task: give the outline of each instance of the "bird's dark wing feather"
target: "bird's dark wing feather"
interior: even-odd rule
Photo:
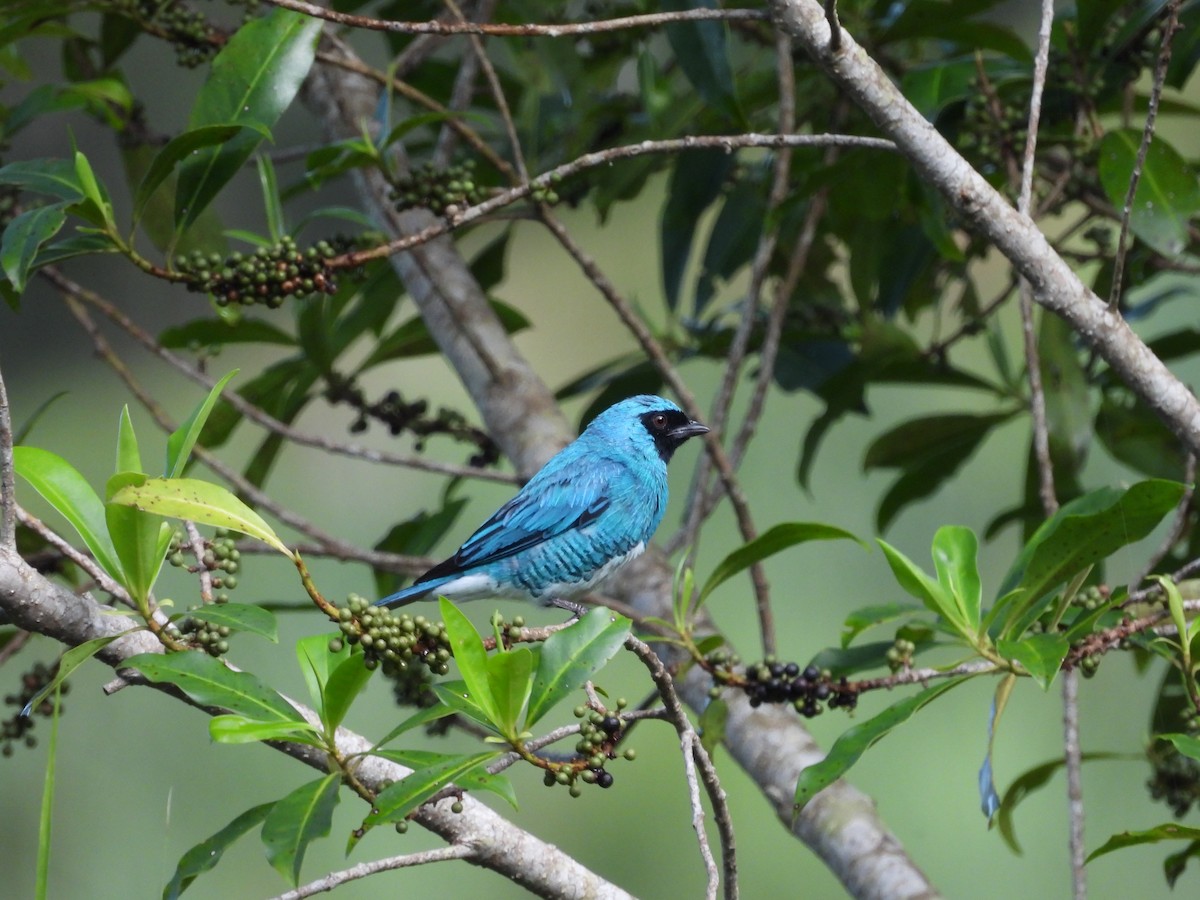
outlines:
[[[509,557],[560,534],[582,528],[595,521],[611,504],[602,489],[611,473],[608,466],[591,466],[586,473],[564,472],[558,477],[536,479],[493,514],[450,558],[435,566],[418,579],[417,583],[455,574]]]

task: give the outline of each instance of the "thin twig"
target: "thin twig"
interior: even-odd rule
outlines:
[[[553,38],[597,34],[636,28],[656,27],[668,24],[693,21],[764,21],[770,18],[766,11],[749,9],[696,9],[673,12],[641,15],[578,23],[546,24],[512,24],[459,21],[433,21],[415,22],[384,20],[342,13],[299,0],[268,0],[270,4],[357,29],[404,34],[426,34],[445,35],[464,34],[521,37],[544,37]]]
[[[1076,669],[1063,671],[1062,693],[1063,707],[1064,754],[1066,762],[1066,776],[1070,834],[1069,839],[1073,894],[1074,900],[1086,900],[1087,892],[1085,868],[1086,856],[1084,841],[1084,809],[1081,773],[1081,750],[1079,736],[1079,718],[1078,695],[1079,674]]]
[[[625,645],[647,668],[662,700],[668,717],[679,735],[685,758],[685,768],[692,800],[693,822],[702,855],[709,873],[708,896],[715,897],[716,885],[714,881],[716,870],[704,826],[703,809],[699,801],[696,771],[692,764],[692,752],[707,758],[707,753],[689,719],[675,690],[673,679],[660,658],[647,644],[631,634],[625,641]],[[737,898],[737,865],[732,831],[721,827],[726,898]],[[702,780],[717,817],[729,817],[725,796],[709,759],[707,766],[700,766],[707,771]]]
[[[462,118],[464,110],[468,109],[475,93],[476,78],[478,74],[480,54],[478,52],[462,56],[446,107],[453,113],[442,126],[430,157],[433,164],[438,167],[447,167],[451,162],[454,154],[456,133],[451,123]],[[447,13],[457,21],[464,22],[468,20],[454,0],[443,0],[447,8]],[[480,4],[478,12],[481,19],[489,19],[494,5],[491,1]]]
[[[13,432],[10,407],[3,378],[0,374],[0,547],[15,547],[16,506],[15,491],[15,473],[13,459]]]
[[[135,605],[125,588],[117,582],[90,556],[76,549],[38,518],[27,511],[19,505],[14,503],[16,519],[24,526],[35,532],[79,568],[102,590],[117,600],[133,608]]]
[[[338,442],[322,436],[305,433],[275,418],[228,387],[221,394],[221,398],[243,416],[292,443],[368,462],[399,466],[453,477],[472,478],[514,485],[519,481],[514,475],[465,466],[459,466],[419,457],[399,455],[355,444]],[[164,361],[186,377],[209,390],[217,383],[216,379],[159,344],[152,336],[105,298],[71,280],[53,266],[38,270],[61,291],[94,307],[151,353]]]
[[[592,168],[607,166],[616,161],[657,154],[673,154],[696,149],[718,149],[728,152],[744,148],[810,148],[832,146],[855,147],[893,152],[897,149],[893,142],[877,138],[849,135],[778,135],[751,134],[689,136],[659,141],[645,141],[586,154],[549,170],[523,184],[498,192],[486,200],[440,219],[435,223],[373,248],[350,252],[325,261],[330,268],[352,268],[374,259],[388,257],[425,243],[503,208],[544,188],[552,188],[561,180]]]
[[[190,548],[196,560],[198,568],[197,572],[200,585],[200,598],[202,603],[208,604],[213,602],[212,577],[211,571],[204,563],[204,557],[205,551],[204,540],[199,531],[193,522],[186,520],[183,523]]]
[[[1124,271],[1133,204],[1154,132],[1159,103],[1172,52],[1172,41],[1179,24],[1178,20],[1181,0],[1169,0],[1166,9],[1166,18],[1159,55],[1156,63],[1143,132],[1124,200],[1117,248],[1114,263],[1109,302],[1110,308],[1117,309],[1121,300]]]
[[[35,633],[24,629],[19,629],[9,637],[9,638],[0,648],[0,666],[3,666],[7,661],[13,657],[28,643]]]
[[[321,893],[330,891],[343,884],[382,872],[408,867],[453,860],[468,860],[477,855],[479,849],[463,844],[455,844],[442,848],[437,848],[358,864],[346,869],[330,873],[305,885],[277,896],[273,900],[299,900]]]

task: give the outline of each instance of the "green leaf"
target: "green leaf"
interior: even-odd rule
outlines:
[[[1061,668],[1062,662],[1070,648],[1065,635],[1054,633],[1041,633],[1028,635],[1019,640],[1001,640],[997,642],[997,651],[1006,659],[1018,662],[1023,666],[1044,690],[1048,690]]]
[[[43,786],[38,829],[38,849],[35,870],[35,893],[37,900],[46,900],[48,894],[51,842],[55,789],[57,784],[57,757],[59,726],[61,707],[61,689],[56,689],[54,695],[52,721]]]
[[[177,478],[182,475],[192,450],[196,443],[207,419],[225,386],[238,374],[239,370],[235,368],[222,377],[213,387],[205,399],[195,408],[191,414],[168,438],[165,478]]]
[[[324,687],[323,705],[321,711],[322,721],[331,735],[343,721],[353,702],[369,681],[374,671],[365,665],[362,654],[352,653],[333,669]]]
[[[125,577],[119,558],[108,532],[104,504],[79,472],[64,459],[49,451],[34,447],[19,446],[13,449],[14,469],[22,477],[73,526],[100,566],[117,582],[124,583]]]
[[[209,720],[209,731],[211,739],[216,743],[239,744],[275,740],[307,744],[324,749],[325,745],[310,725],[301,726],[294,722],[254,720],[241,715],[229,714],[215,716]]]
[[[492,694],[488,674],[488,659],[482,640],[472,624],[456,606],[445,598],[439,598],[439,607],[453,655],[471,700],[485,715],[493,727],[497,727],[500,719],[496,701]]]
[[[351,646],[343,642],[341,649],[336,652],[330,649],[330,638],[328,634],[318,634],[302,638],[296,642],[295,649],[298,662],[314,707],[320,709],[324,707],[324,697],[325,687],[333,670],[344,660],[350,657],[352,650]]]
[[[1189,861],[1193,858],[1200,858],[1200,840],[1191,842],[1182,850],[1177,853],[1168,855],[1163,861],[1164,875],[1169,887],[1173,888],[1177,880],[1185,871]]]
[[[131,484],[117,491],[110,499],[110,503],[124,505],[165,516],[183,519],[239,532],[259,540],[273,547],[289,558],[294,556],[264,520],[233,494],[222,486],[190,478],[148,479],[141,484]]]
[[[1094,491],[1065,505],[1039,528],[1024,548],[1006,577],[1000,593],[1005,594],[1017,587],[1025,591],[1025,598],[1007,611],[1006,628],[1017,622],[1029,607],[1085,567],[1096,564],[1122,547],[1144,538],[1175,506],[1184,491],[1184,485],[1162,480],[1148,480],[1133,485],[1124,492],[1109,488]]]
[[[837,739],[824,760],[806,768],[800,774],[794,797],[794,814],[799,812],[818,792],[842,776],[874,744],[909,719],[922,708],[949,690],[967,680],[968,676],[959,676],[928,688],[889,707],[869,720],[847,730]]]
[[[457,709],[444,703],[436,705],[420,709],[390,731],[375,744],[375,748],[370,752],[374,755],[386,755],[376,748],[382,747],[406,732],[413,729],[457,713]]]
[[[958,627],[960,631],[968,630],[958,603],[942,583],[932,578],[901,552],[883,540],[877,538],[877,542],[883,550],[897,583],[908,593],[919,600],[931,611],[941,616]]]
[[[21,711],[20,716],[29,717],[48,695],[57,688],[85,661],[91,658],[102,649],[124,634],[117,634],[92,639],[69,649],[62,654],[52,679],[34,694]]]
[[[1099,410],[1094,421],[1095,434],[1105,449],[1118,461],[1149,477],[1182,480],[1185,470],[1185,460],[1180,442],[1155,414],[1126,390],[1106,390],[1103,394]]]
[[[256,634],[265,638],[274,643],[278,643],[278,623],[274,613],[260,606],[236,603],[206,604],[188,612],[188,616],[220,626],[226,626],[237,632]]]
[[[263,821],[274,806],[273,802],[253,807],[235,818],[228,824],[205,840],[189,849],[179,860],[175,872],[163,891],[163,900],[176,900],[198,876],[214,868],[219,862],[226,850],[243,835]]]
[[[470,692],[465,681],[457,680],[456,681],[436,683],[429,686],[442,704],[448,708],[451,713],[462,715],[482,726],[489,729],[494,730],[494,716],[482,708],[475,700],[475,695]]]
[[[1200,762],[1200,738],[1192,735],[1177,733],[1156,734],[1157,739],[1171,742],[1179,753]]]
[[[83,233],[66,237],[51,244],[42,246],[32,264],[30,269],[37,269],[79,256],[118,252],[119,248],[110,235],[97,233]]]
[[[267,221],[267,232],[273,241],[277,241],[287,235],[286,223],[280,199],[275,169],[269,157],[260,153],[255,158],[256,167],[263,198]]]
[[[0,247],[0,266],[14,289],[19,292],[23,292],[40,248],[61,229],[66,219],[66,202],[36,207],[19,214],[4,227]]]
[[[718,698],[713,700],[706,705],[701,715],[698,725],[702,745],[711,756],[724,739],[729,710],[727,703]]]
[[[115,227],[111,202],[103,188],[96,178],[89,162],[83,153],[76,150],[74,156],[74,162],[76,177],[84,196],[80,202],[71,207],[71,211],[101,229],[112,231]]]
[[[717,565],[702,589],[697,605],[702,604],[715,588],[733,576],[768,557],[798,544],[810,541],[852,540],[865,547],[862,541],[850,532],[827,524],[808,522],[794,522],[775,525],[755,539],[729,554]]]
[[[1182,840],[1195,841],[1200,840],[1200,828],[1184,826],[1170,821],[1150,829],[1139,831],[1128,831],[1113,835],[1105,844],[1091,853],[1085,861],[1089,863],[1095,859],[1120,849],[1151,843]]]
[[[525,646],[503,651],[498,651],[487,658],[487,676],[491,694],[496,704],[497,724],[502,734],[511,740],[515,740],[521,730],[521,715],[530,696],[532,686],[531,679],[535,655]]]
[[[378,825],[401,821],[442,788],[477,769],[481,769],[500,755],[497,751],[469,755],[444,757],[442,761],[417,770],[379,793],[376,798],[374,807],[362,824],[363,832]],[[360,838],[353,835],[348,847],[353,847]]]
[[[1050,452],[1056,475],[1061,479],[1075,479],[1084,463],[1092,439],[1091,401],[1091,387],[1085,374],[1075,333],[1061,317],[1044,310],[1041,314],[1037,344],[1041,361]]]
[[[518,802],[510,781],[502,775],[489,773],[484,767],[480,766],[456,777],[455,782],[456,786],[470,790],[487,790],[504,798],[514,809],[518,808]],[[380,752],[378,755],[415,770],[424,768],[457,758],[457,756],[422,750],[402,749]]]
[[[171,529],[159,516],[115,503],[110,500],[105,507],[105,515],[108,531],[125,573],[124,585],[137,602],[146,602],[158,576],[170,541]],[[145,474],[136,472],[119,472],[108,479],[105,492],[110,498],[122,490],[135,489],[147,481]]]
[[[46,194],[71,203],[76,203],[84,199],[84,191],[78,180],[74,163],[66,160],[58,159],[43,159],[15,162],[0,168],[0,183],[15,186],[31,192]]]
[[[176,233],[186,230],[244,164],[262,140],[260,129],[270,130],[291,103],[314,60],[316,40],[322,28],[322,21],[284,9],[274,9],[266,16],[250,21],[237,31],[213,61],[208,79],[198,95],[189,120],[189,130],[215,125],[252,125],[260,128],[246,128],[219,146],[201,149],[189,155],[179,169],[175,211]]]
[[[249,673],[231,670],[221,661],[201,652],[182,652],[170,654],[141,654],[125,661],[124,666],[137,670],[154,683],[173,683],[200,705],[218,707],[254,720],[292,722],[300,728],[308,728],[307,722],[283,697]]]
[[[698,223],[703,213],[718,197],[724,182],[735,161],[734,155],[714,150],[683,151],[676,159],[668,186],[667,199],[663,208],[660,231],[662,274],[665,294],[669,308],[673,310],[678,306],[682,282]]]
[[[723,22],[708,20],[669,23],[665,28],[667,37],[684,73],[709,108],[731,122],[738,122],[741,118],[735,93],[733,72],[728,55],[726,26]],[[667,0],[662,5],[665,11],[681,11],[697,8],[717,8],[716,0]]]
[[[864,606],[848,614],[843,623],[843,630],[841,636],[841,648],[847,648],[859,634],[872,627],[894,621],[921,611],[924,607],[908,603],[893,603]]]
[[[543,644],[534,678],[526,718],[526,727],[531,728],[555,705],[578,688],[610,660],[621,647],[631,631],[632,623],[627,619],[605,608],[597,608],[590,611],[570,626],[550,636]]]
[[[381,339],[357,370],[361,372],[388,361],[430,354],[439,352],[439,348],[424,320],[419,315],[404,322],[388,335]],[[529,327],[530,321],[516,309],[493,299],[489,304],[497,315],[507,334],[515,334]]]
[[[1156,251],[1169,257],[1177,257],[1185,251],[1189,242],[1189,221],[1200,212],[1200,183],[1195,172],[1186,161],[1161,134],[1156,134],[1148,149],[1141,176],[1131,209],[1130,227],[1135,235]],[[1125,128],[1108,132],[1100,141],[1098,170],[1101,184],[1118,213],[1124,209],[1125,198],[1142,137],[1142,129]]]
[[[256,128],[254,123],[239,124],[224,124],[203,126],[185,131],[172,139],[155,154],[137,188],[134,197],[133,209],[134,225],[140,220],[148,203],[158,189],[172,174],[181,163],[199,150],[223,144],[247,127]],[[269,132],[260,131],[260,137],[269,136]]]
[[[127,404],[122,407],[122,411],[119,418],[116,461],[114,473],[132,473],[145,474],[142,466],[139,447]]]
[[[961,618],[972,631],[979,631],[981,616],[982,589],[977,564],[978,541],[971,529],[960,526],[942,526],[935,534],[932,546],[932,554],[939,581],[951,594],[957,603]]]
[[[340,773],[332,773],[324,777],[303,785],[275,803],[263,822],[261,837],[270,863],[284,878],[294,885],[298,885],[301,868],[308,845],[316,839],[328,836],[331,828],[333,811],[339,800]]]
[[[276,326],[260,319],[243,318],[235,324],[221,319],[202,319],[166,329],[159,336],[159,343],[164,347],[172,349],[185,349],[195,345],[206,347],[240,343],[260,343],[284,346],[295,346],[295,339]]]

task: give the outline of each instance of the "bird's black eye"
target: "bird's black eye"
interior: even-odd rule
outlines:
[[[660,413],[655,415],[654,415],[651,421],[653,427],[657,430],[664,430],[667,426],[668,422],[667,415]]]

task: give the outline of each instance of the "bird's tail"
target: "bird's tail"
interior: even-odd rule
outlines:
[[[372,605],[394,608],[406,605],[425,598],[435,591],[447,579],[437,579],[424,582],[418,582],[377,601]]]

